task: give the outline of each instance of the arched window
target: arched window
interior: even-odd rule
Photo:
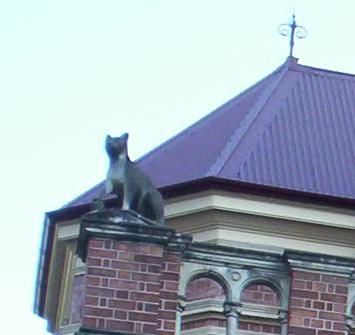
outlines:
[[[190,281],[185,290],[186,308],[182,315],[182,335],[195,334],[197,330],[202,334],[225,334],[226,320],[223,311],[223,305],[226,299],[226,295],[224,287],[219,283],[217,279],[210,276],[200,276]]]
[[[191,281],[188,285],[186,289],[186,301],[193,301],[207,299],[225,300],[225,295],[223,287],[215,280],[210,278],[206,278],[202,277],[203,278],[198,278]]]
[[[239,329],[248,332],[260,332],[264,334],[281,334],[281,327],[278,316],[280,305],[280,298],[279,294],[273,286],[268,283],[260,281],[262,282],[251,282],[245,287],[241,293],[240,299],[242,312],[241,315],[241,319],[239,323]]]

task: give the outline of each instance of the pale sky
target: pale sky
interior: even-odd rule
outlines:
[[[294,6],[298,23],[306,27],[309,33],[307,39],[296,41],[295,54],[302,64],[355,74],[355,18],[355,0],[349,0],[142,0],[5,0],[0,3],[0,111],[1,187],[0,198],[2,209],[0,244],[1,265],[0,294],[0,311],[3,333],[37,335],[46,335],[46,323],[32,313],[33,298],[40,237],[45,212],[57,209],[104,178],[108,166],[103,144],[106,134],[117,136],[125,132],[130,132],[129,148],[133,159],[138,157],[175,134],[268,74],[284,62],[288,54],[288,40],[277,33],[278,24],[289,22]]]

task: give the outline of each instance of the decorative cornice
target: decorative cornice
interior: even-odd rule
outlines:
[[[320,207],[309,203],[307,204],[300,202],[283,200],[275,201],[267,197],[250,195],[246,196],[240,193],[234,194],[223,192],[204,192],[195,197],[189,197],[181,198],[177,201],[169,203],[165,206],[165,214],[168,219],[214,210],[218,210],[227,213],[237,213],[257,217],[277,219],[293,222],[309,223],[320,226],[328,226],[336,228],[351,229],[355,229],[354,220],[355,210],[342,210],[329,207]],[[294,232],[295,236],[303,237],[302,231]]]
[[[241,303],[238,303],[230,301],[226,301],[224,304],[224,312],[227,317],[234,317],[239,318],[240,314],[240,311]]]
[[[310,270],[323,272],[332,273],[349,277],[355,270],[355,260],[348,258],[314,253],[295,251],[285,251],[285,258],[290,265],[292,269]]]
[[[221,266],[244,268],[257,268],[269,272],[287,273],[292,269],[300,269],[332,273],[349,277],[355,272],[355,259],[343,257],[306,252],[287,250],[281,255],[255,250],[229,247],[198,242],[194,242],[188,245],[183,255],[184,260],[190,262],[196,262]]]
[[[274,254],[261,251],[216,245],[209,243],[197,242],[193,242],[186,249],[183,256],[185,261],[217,265],[222,266],[226,266],[230,268],[242,268],[240,267],[251,268],[256,267],[267,271],[288,273],[288,264],[284,262],[282,255]]]

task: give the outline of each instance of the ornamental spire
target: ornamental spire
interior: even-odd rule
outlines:
[[[283,36],[290,36],[290,43],[289,41],[290,48],[289,57],[293,57],[294,42],[295,38],[302,39],[306,37],[307,35],[307,31],[303,26],[297,25],[295,17],[295,12],[292,17],[292,22],[287,24],[281,24],[278,28],[278,32]]]

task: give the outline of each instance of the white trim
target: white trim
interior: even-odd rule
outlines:
[[[193,301],[186,303],[185,311],[182,314],[182,316],[194,315],[196,314],[216,312],[219,313],[223,313],[223,308],[224,300],[218,299],[202,299]]]
[[[280,333],[270,333],[260,332],[256,332],[248,330],[238,330],[238,334],[243,335],[277,335]]]
[[[68,224],[62,223],[59,225],[58,226],[58,240],[62,240],[75,239],[78,237],[80,228],[80,221],[79,221],[72,223]]]
[[[167,219],[214,209],[216,209],[228,211],[287,220],[305,222],[322,225],[326,225],[341,228],[355,229],[355,210],[340,209],[335,207],[314,205],[283,200],[277,200],[264,197],[252,196],[241,194],[235,194],[224,192],[220,194],[209,194],[209,192],[202,192],[195,197],[181,198],[169,203],[165,207],[165,215]]]
[[[71,324],[73,325],[64,326],[60,327],[55,333],[55,334],[60,335],[73,335],[79,330],[80,326],[80,324]]]
[[[222,245],[233,247],[245,248],[280,254],[282,254],[285,249],[305,251],[308,252],[326,254],[336,256],[355,258],[355,251],[354,247],[345,245],[340,245],[339,246],[339,241],[333,241],[338,243],[331,243],[328,241],[317,241],[307,240],[307,235],[303,238],[296,238],[293,236],[277,236],[269,235],[264,232],[251,232],[236,230],[230,230],[221,228],[217,228],[193,234],[194,241],[205,242],[213,242]]]
[[[277,306],[263,305],[258,304],[246,303],[243,302],[242,306],[238,308],[238,312],[239,311],[241,316],[250,317],[262,318],[264,319],[279,320],[280,318],[279,312],[281,307]]]
[[[206,326],[208,327],[202,327],[194,329],[188,330],[184,330],[180,333],[183,335],[225,335],[226,333],[226,328],[224,327]]]

